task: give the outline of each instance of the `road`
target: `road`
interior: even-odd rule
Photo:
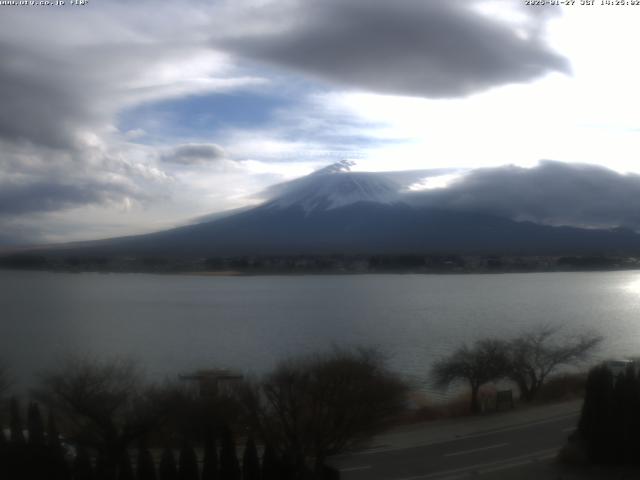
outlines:
[[[436,480],[461,478],[488,474],[555,457],[559,448],[565,443],[567,437],[575,427],[579,415],[574,412],[516,425],[508,426],[490,431],[462,436],[454,440],[441,441],[409,447],[401,447],[383,446],[369,451],[361,452],[335,459],[333,463],[341,472],[341,480]]]

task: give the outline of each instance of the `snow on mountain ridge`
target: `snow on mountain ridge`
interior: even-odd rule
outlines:
[[[269,208],[281,208],[300,207],[307,213],[319,210],[329,210],[360,202],[372,202],[384,204],[393,204],[401,202],[401,193],[403,185],[391,179],[379,174],[368,172],[352,172],[348,170],[354,163],[344,161],[329,166],[310,175],[280,185],[272,192],[276,195],[265,205]]]
[[[312,175],[320,175],[342,173],[351,172],[351,167],[355,166],[356,162],[349,160],[345,159],[331,164],[312,173]]]
[[[306,212],[331,210],[360,202],[376,203],[386,205],[413,204],[415,194],[410,187],[429,178],[437,178],[456,171],[451,169],[437,169],[379,172],[354,172],[350,170],[356,163],[349,160],[342,160],[320,169],[306,176],[269,187],[262,195],[269,200],[262,204],[262,208],[282,209],[295,207],[300,208]]]

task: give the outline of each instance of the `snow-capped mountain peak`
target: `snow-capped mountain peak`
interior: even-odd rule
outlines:
[[[304,177],[272,187],[269,192],[272,199],[265,204],[269,208],[285,208],[298,207],[309,213],[313,211],[331,210],[360,202],[370,202],[382,204],[393,204],[401,202],[401,192],[404,186],[389,177],[377,173],[365,172],[351,172],[350,169],[355,163],[345,160],[331,165]]]
[[[313,172],[312,175],[320,175],[342,173],[351,172],[351,168],[357,164],[354,161],[345,159],[334,163]]]

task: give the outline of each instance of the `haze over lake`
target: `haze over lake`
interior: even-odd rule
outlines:
[[[67,353],[89,353],[101,356],[125,355],[139,359],[149,375],[157,379],[199,368],[228,367],[247,373],[262,373],[289,354],[313,352],[335,345],[376,345],[389,354],[392,367],[418,382],[424,379],[432,361],[462,343],[486,336],[510,336],[536,324],[548,322],[565,325],[567,330],[596,329],[606,337],[600,356],[619,356],[640,354],[640,271],[482,275],[360,275],[219,277],[176,275],[121,274],[77,274],[0,271],[2,318],[0,325],[0,355],[23,386],[31,382],[34,374]]]

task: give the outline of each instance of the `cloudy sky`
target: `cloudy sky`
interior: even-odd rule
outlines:
[[[108,0],[90,0],[83,6],[0,5],[0,245],[86,239],[163,229],[200,216],[257,202],[261,191],[276,183],[300,176],[339,160],[354,160],[358,171],[453,168],[471,171],[464,183],[495,211],[506,206],[494,196],[496,185],[511,185],[506,195],[511,216],[598,225],[607,224],[611,210],[624,204],[619,223],[634,223],[635,192],[640,192],[640,71],[636,59],[640,36],[640,6],[546,6],[527,6],[519,0],[178,0],[167,2]],[[531,206],[529,199],[546,195],[531,185],[546,185],[554,177],[556,208]],[[461,183],[437,193],[439,201],[457,206],[467,196],[454,195]],[[594,204],[588,216],[579,205]]]

